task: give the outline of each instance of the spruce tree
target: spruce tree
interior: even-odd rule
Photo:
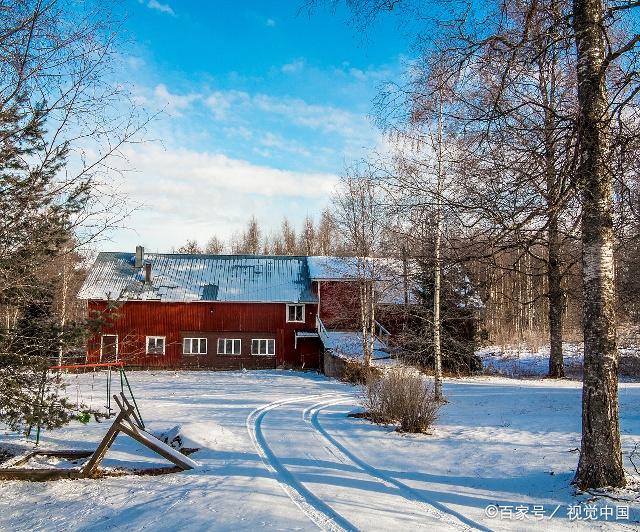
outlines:
[[[6,314],[15,317],[5,323],[0,331],[0,420],[12,427],[28,430],[38,422],[47,427],[59,426],[68,420],[71,406],[61,396],[62,389],[56,375],[45,370],[54,363],[58,347],[66,332],[60,329],[54,314],[52,285],[46,279],[45,270],[51,260],[62,251],[70,236],[69,228],[71,217],[82,207],[86,197],[85,185],[81,183],[65,194],[60,194],[57,180],[66,160],[68,148],[65,143],[50,151],[46,142],[45,104],[32,107],[26,96],[21,96],[13,105],[0,111],[0,302]]]

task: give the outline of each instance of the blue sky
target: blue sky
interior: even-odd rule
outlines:
[[[133,172],[127,173],[121,188],[140,208],[126,221],[127,229],[117,230],[101,249],[129,250],[141,242],[150,250],[166,251],[194,238],[203,243],[213,234],[225,238],[242,229],[250,214],[255,214],[266,231],[278,227],[284,214],[297,226],[307,214],[315,216],[327,205],[336,180],[349,162],[384,144],[370,120],[372,101],[380,84],[399,77],[408,47],[390,19],[380,21],[365,35],[356,33],[345,12],[316,11],[311,17],[298,11],[302,1],[245,1],[129,0],[125,26],[128,42],[119,81],[128,84],[137,104],[152,112],[164,110],[145,135],[150,141],[124,149]]]

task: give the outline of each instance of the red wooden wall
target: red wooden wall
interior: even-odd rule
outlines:
[[[118,358],[131,365],[164,367],[190,365],[182,354],[182,332],[223,333],[255,333],[254,338],[272,337],[276,339],[275,345],[276,357],[268,357],[247,355],[243,344],[243,355],[219,355],[211,357],[210,366],[222,369],[233,367],[273,367],[277,365],[319,367],[320,342],[316,339],[299,339],[297,350],[295,344],[295,330],[313,331],[316,327],[315,323],[317,304],[305,304],[305,323],[286,323],[286,303],[226,303],[207,302],[173,303],[145,301],[131,301],[123,304],[112,312],[101,330],[101,334],[118,334]],[[165,355],[146,355],[145,336],[166,336]],[[87,355],[89,361],[97,361],[100,357],[100,334],[89,341]],[[105,313],[108,304],[102,301],[89,301],[89,313]],[[210,342],[208,349],[213,355],[217,350],[217,346]],[[247,338],[247,334],[241,334],[242,338]]]
[[[359,287],[357,282],[333,281],[319,281],[314,283],[317,295],[319,290],[320,306],[320,317],[324,324],[329,329],[342,330],[358,330],[360,321],[360,308]]]
[[[328,330],[359,330],[361,321],[359,286],[357,281],[316,281],[314,285],[314,289],[320,300],[319,316]],[[376,309],[376,320],[388,330],[394,334],[402,330],[404,318],[404,305],[392,304],[377,304]]]

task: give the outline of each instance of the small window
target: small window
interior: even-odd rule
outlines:
[[[100,354],[100,360],[111,361],[118,361],[118,335],[102,335],[101,339]]]
[[[304,305],[287,305],[287,322],[305,322],[305,310]]]
[[[147,345],[146,352],[148,354],[161,355],[165,354],[165,336],[147,336],[146,347]]]
[[[241,339],[236,339],[218,338],[218,354],[224,354],[237,355],[241,354]]]
[[[207,338],[183,338],[183,354],[207,354]]]
[[[275,339],[252,339],[252,349],[251,351],[252,355],[275,355]]]

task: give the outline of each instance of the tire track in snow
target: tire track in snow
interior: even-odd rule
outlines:
[[[257,408],[250,413],[246,421],[246,425],[253,444],[267,469],[272,473],[280,486],[287,495],[313,523],[321,529],[338,532],[356,530],[354,526],[305,487],[289,472],[268,445],[262,431],[262,421],[268,412],[283,405],[330,396],[335,398],[335,394],[325,394],[323,395],[302,396],[273,402]]]
[[[303,411],[303,420],[311,424],[316,431],[343,456],[357,466],[361,470],[388,485],[395,487],[403,498],[417,505],[435,518],[459,530],[465,530],[476,529],[484,531],[491,531],[487,527],[474,521],[451,509],[442,503],[426,497],[413,488],[376,468],[358,457],[328,433],[318,420],[320,411],[328,407],[348,402],[348,399],[331,399],[317,402]]]

